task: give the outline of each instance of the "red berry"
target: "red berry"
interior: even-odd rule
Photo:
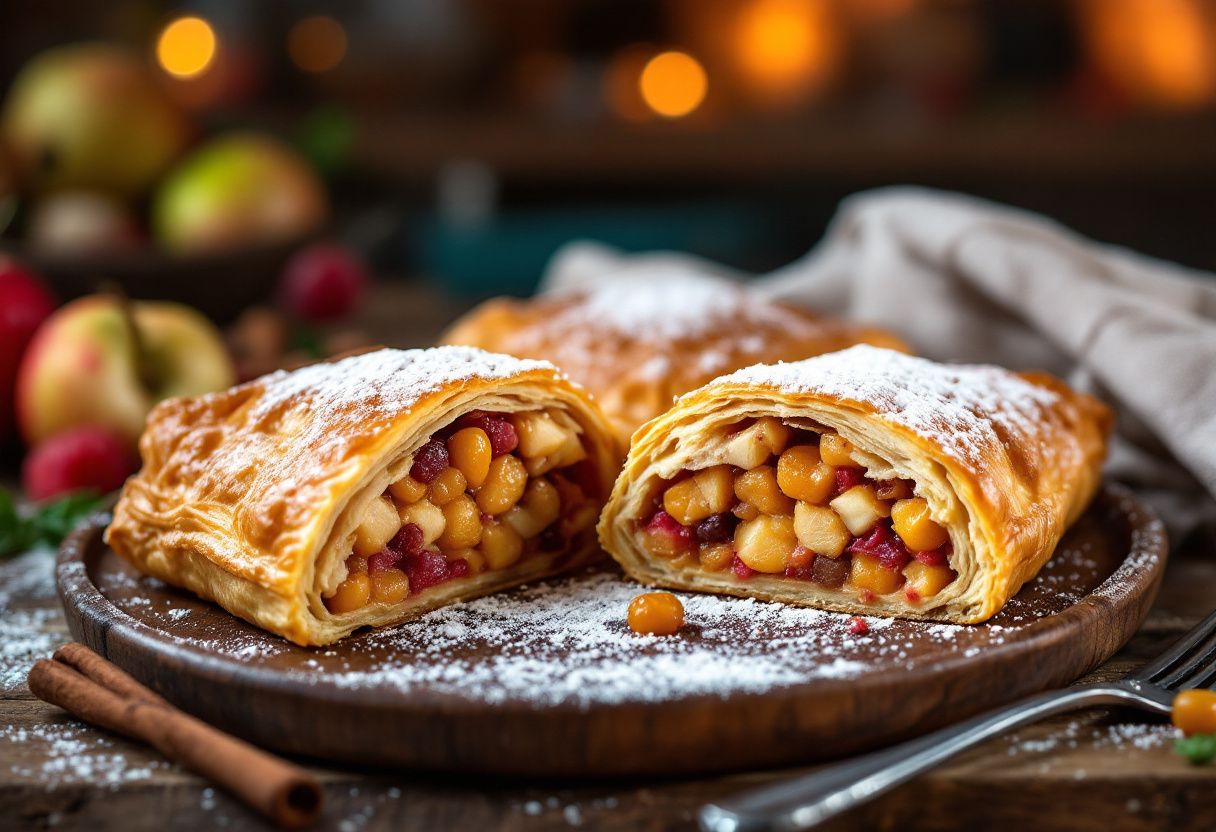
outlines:
[[[41,500],[74,490],[91,489],[103,494],[118,489],[140,463],[125,439],[106,427],[87,425],[69,429],[46,440],[35,448],[26,456],[23,466],[23,485],[28,496],[35,500]]]
[[[450,456],[445,442],[439,438],[433,438],[424,445],[416,452],[410,474],[412,478],[424,484],[429,484],[443,471],[450,465]]]
[[[368,557],[367,563],[368,573],[375,574],[396,567],[400,560],[405,556],[403,552],[390,548],[386,548]]]
[[[36,329],[55,310],[54,300],[38,279],[11,259],[0,257],[0,441],[8,437],[13,421],[13,397],[20,360]]]
[[[947,556],[945,547],[944,546],[934,550],[913,552],[912,557],[916,560],[928,566],[938,566],[945,565],[947,561]]]
[[[502,414],[494,414],[483,411],[474,411],[457,420],[460,427],[478,427],[485,431],[490,439],[492,450],[492,455],[496,456],[513,451],[518,445],[518,436],[514,426],[508,417]]]
[[[469,565],[467,561],[463,559],[458,559],[449,563],[449,568],[448,573],[450,578],[460,578],[469,575]]]
[[[369,281],[364,265],[354,254],[344,247],[331,243],[317,243],[301,250],[290,259],[281,278],[279,292],[283,304],[292,314],[309,321],[331,321],[345,317],[353,311],[362,299]]]
[[[921,599],[920,593],[916,590],[912,588],[907,588],[905,591],[905,596],[909,603],[919,603]]]
[[[735,528],[739,522],[736,516],[728,512],[723,512],[706,518],[698,523],[695,527],[695,538],[700,542],[714,543],[725,542],[733,538]]]
[[[652,533],[660,533],[675,537],[687,542],[691,540],[691,530],[677,522],[671,515],[660,509],[651,519],[647,525],[646,531]]]
[[[402,561],[402,568],[408,576],[411,594],[444,582],[449,578],[449,566],[447,561],[440,552],[433,550],[425,550],[416,554],[406,556]]]
[[[882,566],[888,569],[900,569],[907,563],[911,556],[903,542],[893,533],[886,521],[877,524],[865,538],[855,538],[848,548],[852,552],[860,552],[876,556]]]
[[[731,564],[731,570],[738,579],[743,580],[747,580],[755,574],[755,571],[745,563],[736,555]]]
[[[854,616],[849,621],[849,632],[855,635],[865,635],[869,633],[869,625],[862,617]]]
[[[421,528],[412,522],[403,525],[387,547],[397,552],[405,554],[415,554],[421,551],[423,547],[424,534]]]
[[[863,476],[858,468],[847,467],[840,467],[835,470],[836,496],[863,482]]]

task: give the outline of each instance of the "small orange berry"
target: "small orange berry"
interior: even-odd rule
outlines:
[[[1174,725],[1188,735],[1199,734],[1216,733],[1216,691],[1199,689],[1189,689],[1178,693],[1173,700],[1172,709],[1172,720]]]
[[[637,596],[630,603],[628,609],[628,625],[636,634],[663,635],[673,635],[682,627],[684,620],[684,611],[681,601],[674,595],[667,592],[652,592]]]

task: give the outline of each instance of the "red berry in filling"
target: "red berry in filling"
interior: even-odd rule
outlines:
[[[755,574],[755,571],[745,563],[736,555],[731,564],[731,570],[738,579],[743,580],[747,580]]]
[[[947,554],[944,546],[937,549],[926,551],[919,551],[912,553],[912,557],[919,562],[929,566],[939,566],[947,564]]]
[[[910,603],[918,603],[921,599],[920,593],[916,590],[911,588],[905,589],[905,596]]]
[[[855,635],[865,635],[869,633],[869,625],[863,618],[855,616],[850,619],[849,624],[849,632]]]
[[[406,556],[402,562],[402,567],[408,576],[411,594],[444,582],[450,577],[449,564],[440,552],[433,550],[425,550],[416,554]]]
[[[469,573],[469,565],[467,561],[462,559],[458,559],[449,563],[449,577],[454,578],[466,577]]]
[[[438,438],[433,438],[420,448],[415,455],[414,461],[410,471],[410,476],[421,483],[429,484],[443,471],[450,465],[450,458],[448,450],[444,441]]]
[[[874,592],[868,588],[862,590],[859,594],[859,600],[863,603],[871,603],[875,600],[876,596]]]
[[[695,528],[695,535],[698,542],[711,543],[727,542],[733,538],[734,531],[739,519],[729,512],[712,515],[699,522]]]
[[[884,522],[876,525],[872,531],[864,538],[855,538],[848,548],[852,552],[860,552],[876,556],[882,566],[888,569],[901,569],[911,557],[906,547],[900,539],[893,534],[888,524]]]
[[[491,443],[492,455],[496,456],[513,451],[518,445],[518,436],[514,426],[508,417],[502,414],[494,414],[483,411],[473,411],[459,419],[460,426],[469,426],[481,428],[488,436]]]
[[[679,538],[686,542],[691,540],[691,532],[689,528],[680,524],[669,514],[665,511],[660,510],[651,518],[645,530],[650,533],[660,533]]]
[[[423,547],[424,533],[418,525],[411,523],[406,523],[398,532],[387,547],[403,554],[415,554],[421,551]]]
[[[842,493],[859,484],[863,481],[863,476],[860,470],[852,467],[838,467],[835,472],[836,489],[835,494],[838,496]]]
[[[406,556],[403,552],[390,548],[386,548],[368,557],[367,562],[367,566],[369,574],[375,574],[396,566],[401,559]]]

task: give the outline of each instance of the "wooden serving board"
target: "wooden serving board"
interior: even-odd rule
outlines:
[[[1123,489],[1109,485],[1067,536],[1044,571],[987,624],[965,627],[868,618],[869,634],[852,633],[848,616],[760,602],[685,594],[686,626],[670,638],[634,637],[625,626],[626,604],[639,590],[610,565],[440,611],[394,628],[358,634],[328,648],[302,649],[259,630],[220,609],[134,572],[101,542],[101,520],[67,541],[56,566],[58,587],[74,637],[94,648],[192,714],[271,749],[332,761],[465,772],[568,777],[690,773],[767,767],[847,755],[921,733],[1048,687],[1066,684],[1103,662],[1131,637],[1147,613],[1163,573],[1167,546],[1161,523]]]

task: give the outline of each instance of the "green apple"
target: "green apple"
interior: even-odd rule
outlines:
[[[154,232],[167,249],[183,254],[228,249],[250,244],[285,240],[314,231],[322,225],[329,211],[325,190],[309,164],[286,144],[267,136],[253,133],[235,133],[216,138],[190,156],[166,178],[154,200],[152,218]]]
[[[35,190],[84,189],[131,196],[144,192],[183,148],[188,138],[188,125],[143,61],[121,48],[102,44],[80,44],[48,50],[29,61],[12,84],[3,113],[2,128],[24,181]]]
[[[196,395],[226,388],[235,382],[234,369],[220,332],[204,316],[187,306],[169,302],[131,302],[129,318],[121,301],[110,294],[84,297],[62,307],[41,325],[23,356],[18,375],[16,395],[17,415],[24,439],[31,446],[63,430],[83,424],[108,426],[134,443],[142,432],[147,414],[158,401],[175,396]]]

